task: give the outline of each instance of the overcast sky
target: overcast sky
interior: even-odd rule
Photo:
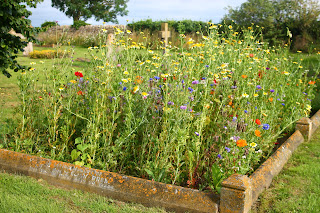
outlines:
[[[120,24],[125,24],[127,19],[130,23],[136,21],[148,19],[149,18],[153,20],[182,20],[187,19],[205,21],[211,20],[215,23],[219,22],[223,16],[227,13],[226,7],[230,6],[235,7],[239,6],[247,0],[129,0],[128,5],[127,3],[128,16],[118,18]],[[72,24],[72,19],[67,17],[61,12],[51,6],[51,0],[44,0],[43,2],[37,5],[37,8],[28,8],[33,14],[28,18],[31,19],[33,27],[37,27],[46,21],[57,21],[61,25],[68,25]],[[102,21],[98,22],[93,19],[89,19],[86,23],[95,24],[102,24]]]

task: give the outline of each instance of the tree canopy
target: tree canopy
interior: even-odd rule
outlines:
[[[8,77],[12,77],[8,70],[10,68],[16,72],[24,68],[23,66],[19,65],[16,59],[16,55],[19,51],[23,51],[23,48],[27,46],[28,41],[35,41],[35,38],[33,36],[36,31],[31,25],[31,20],[27,19],[32,13],[26,9],[26,4],[30,7],[36,7],[36,4],[43,0],[6,0],[0,2],[0,24],[1,22],[0,31],[0,69],[3,74]],[[21,40],[21,38],[17,36],[10,34],[9,31],[13,29],[16,33],[17,32],[21,33],[25,38],[26,36],[26,41]]]
[[[101,20],[105,22],[109,22],[118,23],[117,16],[122,16],[127,15],[128,11],[126,9],[128,0],[80,0],[82,1],[76,0],[52,0],[52,6],[56,8],[65,13],[68,17],[72,17],[74,22],[81,19],[86,20],[94,16],[96,21]]]
[[[274,42],[277,40],[284,40],[287,34],[287,27],[292,31],[294,35],[300,35],[307,36],[312,29],[313,26],[319,22],[320,8],[319,0],[249,0],[243,3],[240,7],[234,8],[229,7],[229,12],[223,20],[233,20],[241,26],[248,26],[255,24],[264,28],[263,33],[264,35]]]

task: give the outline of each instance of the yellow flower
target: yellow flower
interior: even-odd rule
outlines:
[[[257,144],[253,142],[251,143],[250,144],[251,147],[256,147],[257,145]]]
[[[122,74],[129,75],[129,73],[130,72],[126,71]]]
[[[30,65],[35,65],[37,63],[33,62],[30,62]]]
[[[133,89],[133,93],[135,93],[139,90],[139,86],[135,86]]]
[[[123,82],[126,83],[128,82],[128,79],[122,79]]]
[[[69,80],[71,81],[69,82],[74,84],[78,82],[74,80]]]
[[[256,97],[260,96],[257,94],[252,95],[255,97]]]
[[[149,95],[147,92],[142,92],[141,95],[145,97]]]
[[[284,71],[283,74],[285,75],[289,75],[290,73],[286,71]]]
[[[241,95],[243,96],[242,97],[248,98],[249,96],[249,95],[245,93]]]
[[[59,90],[60,91],[64,90],[64,88],[60,87]]]

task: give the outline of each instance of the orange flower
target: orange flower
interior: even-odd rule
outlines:
[[[250,57],[254,57],[254,54],[249,54]]]
[[[231,100],[228,104],[228,105],[233,106],[231,105],[233,104]]]
[[[137,76],[135,80],[136,83],[141,84],[143,82],[142,77],[143,76]]]
[[[255,120],[256,124],[261,125],[261,121],[258,119]]]
[[[246,140],[242,139],[239,139],[236,143],[238,147],[243,147],[247,146],[247,144]]]
[[[313,81],[309,81],[308,83],[309,85],[313,85],[317,82]]]
[[[247,79],[247,75],[241,75],[241,77],[245,79],[246,77]]]
[[[261,137],[261,132],[259,130],[255,130],[255,134],[257,137]]]
[[[273,100],[272,96],[270,99],[269,97],[269,101],[272,102]]]

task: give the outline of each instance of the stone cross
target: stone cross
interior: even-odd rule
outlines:
[[[172,36],[171,35],[170,31],[168,31],[168,23],[162,23],[161,26],[161,31],[159,33],[159,37],[164,40],[164,47],[166,47],[168,43],[168,38]]]

